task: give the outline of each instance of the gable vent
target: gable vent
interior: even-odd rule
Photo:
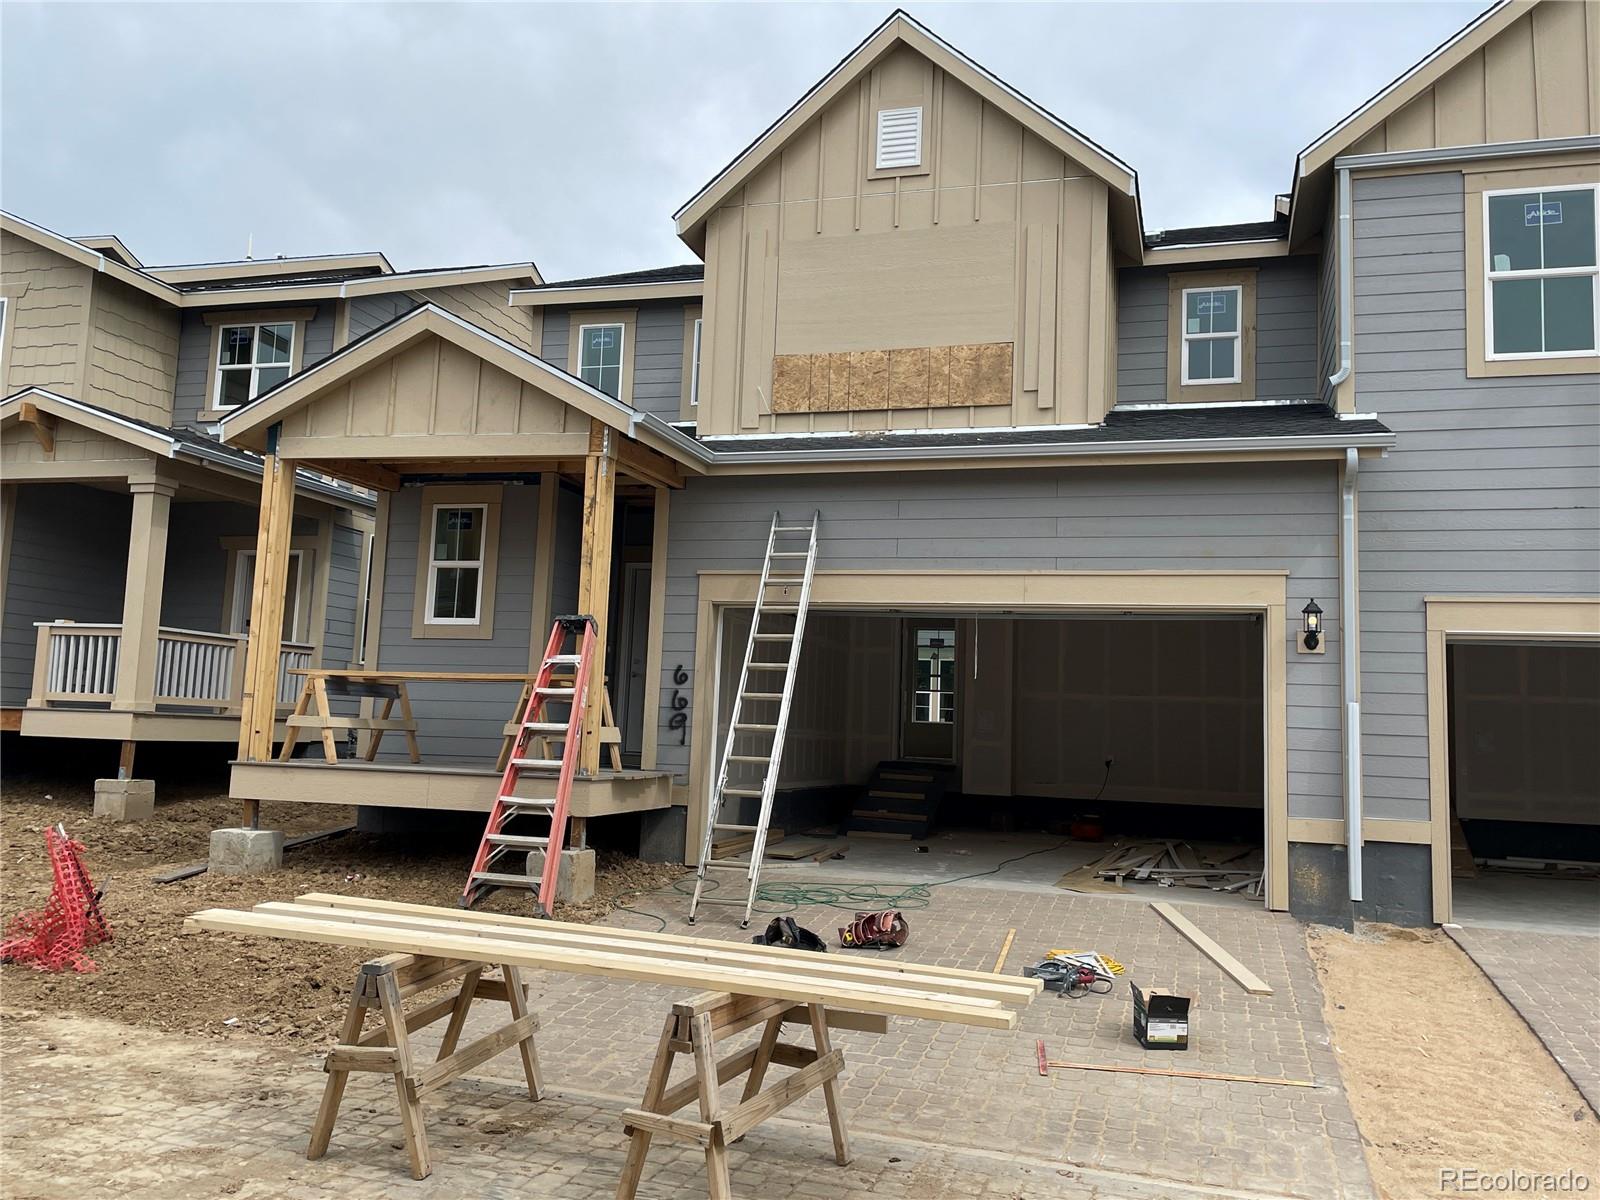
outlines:
[[[919,166],[921,161],[922,123],[923,109],[919,106],[878,111],[875,169],[883,170]]]

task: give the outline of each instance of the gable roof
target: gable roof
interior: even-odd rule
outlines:
[[[55,232],[9,212],[0,211],[0,229],[22,238],[100,273],[105,274],[154,297],[176,306],[181,303],[181,292],[140,269],[125,265],[120,258],[92,248],[83,242]]]
[[[380,251],[359,253],[291,256],[154,266],[145,266],[146,272],[165,282],[181,286],[200,286],[247,280],[281,280],[303,276],[352,278],[362,276],[395,274],[394,268]]]
[[[267,428],[337,385],[390,358],[426,336],[438,336],[598,421],[685,465],[700,469],[707,456],[698,443],[656,416],[633,408],[502,338],[431,303],[423,304],[371,331],[220,419],[221,436],[228,442],[252,441],[265,443]]]
[[[740,153],[674,214],[679,236],[698,253],[704,250],[704,224],[711,213],[799,130],[896,46],[907,45],[1016,121],[1109,184],[1114,204],[1119,196],[1134,219],[1131,233],[1135,242],[1142,227],[1138,219],[1137,175],[1133,168],[937,36],[903,10],[897,9],[848,55]]]
[[[260,456],[247,450],[223,445],[202,434],[180,427],[167,427],[131,417],[39,387],[27,387],[0,400],[0,424],[19,418],[23,403],[33,404],[41,411],[161,458],[184,459],[259,476],[262,468]],[[302,470],[297,475],[297,489],[370,508],[375,501],[364,493]]]
[[[1499,0],[1304,148],[1297,157],[1291,194],[1290,238],[1297,243],[1320,227],[1334,159],[1422,94],[1535,7],[1542,0]]]
[[[125,265],[137,269],[143,269],[143,264],[117,235],[79,236],[73,240],[96,252],[107,253],[119,260]]]

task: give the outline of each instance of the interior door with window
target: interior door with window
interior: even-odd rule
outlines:
[[[956,622],[912,620],[904,621],[904,693],[902,707],[901,754],[904,758],[943,762],[955,762],[957,698],[956,693],[958,644]]]
[[[243,551],[238,554],[231,615],[232,633],[248,635],[256,560],[255,551]],[[303,551],[291,550],[288,565],[281,637],[285,641],[293,642],[301,640],[300,584]]]

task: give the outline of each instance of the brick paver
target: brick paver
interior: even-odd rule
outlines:
[[[1540,1039],[1596,1113],[1600,1115],[1600,1011],[1596,1011],[1600,988],[1600,935],[1565,934],[1447,925],[1445,930],[1461,946]]]
[[[1122,960],[1140,984],[1174,988],[1194,997],[1192,1049],[1186,1053],[1144,1051],[1132,1040],[1126,983],[1111,996],[1073,1000],[1046,993],[1010,1033],[893,1019],[888,1035],[835,1034],[846,1058],[842,1101],[857,1153],[849,1168],[834,1166],[819,1096],[809,1097],[732,1148],[735,1194],[757,1200],[866,1194],[920,1200],[942,1197],[1117,1197],[1123,1200],[1197,1200],[1198,1195],[1367,1200],[1374,1194],[1322,1017],[1320,993],[1296,923],[1254,909],[1195,909],[1191,916],[1276,989],[1272,997],[1248,997],[1144,905],[961,886],[937,889],[931,909],[914,911],[905,959],[989,967],[1007,928],[1018,928],[1008,971],[1050,946],[1093,947]],[[428,1100],[435,1175],[419,1185],[408,1179],[388,1082],[353,1079],[329,1157],[312,1164],[301,1157],[322,1076],[307,1059],[272,1043],[216,1042],[107,1027],[131,1049],[108,1055],[75,1054],[69,1019],[9,1020],[4,1033],[7,1100],[3,1115],[8,1196],[59,1196],[113,1185],[121,1195],[280,1197],[359,1196],[610,1196],[624,1152],[619,1111],[638,1102],[662,1015],[681,993],[647,985],[534,974],[534,1005],[544,1022],[538,1040],[551,1096],[537,1105],[516,1089],[516,1057],[505,1056]],[[1053,1058],[1314,1080],[1317,1088],[1287,1088],[1061,1070],[1038,1076],[1034,1044],[1041,1037]],[[640,1195],[658,1198],[704,1194],[699,1156],[657,1140]],[[730,911],[716,908],[695,933],[746,938]],[[838,913],[808,908],[801,922],[832,937]],[[72,1101],[92,1109],[62,1136],[62,1115]],[[680,902],[648,902],[682,931]],[[614,924],[645,926],[638,916],[617,913]],[[487,1005],[477,1029],[504,1015]]]

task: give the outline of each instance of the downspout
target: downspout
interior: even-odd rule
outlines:
[[[1339,350],[1339,368],[1327,381],[1335,391],[1349,378],[1352,368],[1352,333],[1353,287],[1352,278],[1353,248],[1353,226],[1351,208],[1351,185],[1349,168],[1343,168],[1338,171],[1337,192],[1337,215],[1338,282],[1337,303]]]
[[[1349,899],[1354,903],[1363,900],[1362,837],[1363,796],[1362,787],[1358,589],[1357,582],[1357,507],[1359,472],[1359,450],[1348,447],[1341,480],[1341,591],[1340,612],[1343,629],[1341,651],[1342,689],[1345,710],[1344,731],[1344,777]]]

